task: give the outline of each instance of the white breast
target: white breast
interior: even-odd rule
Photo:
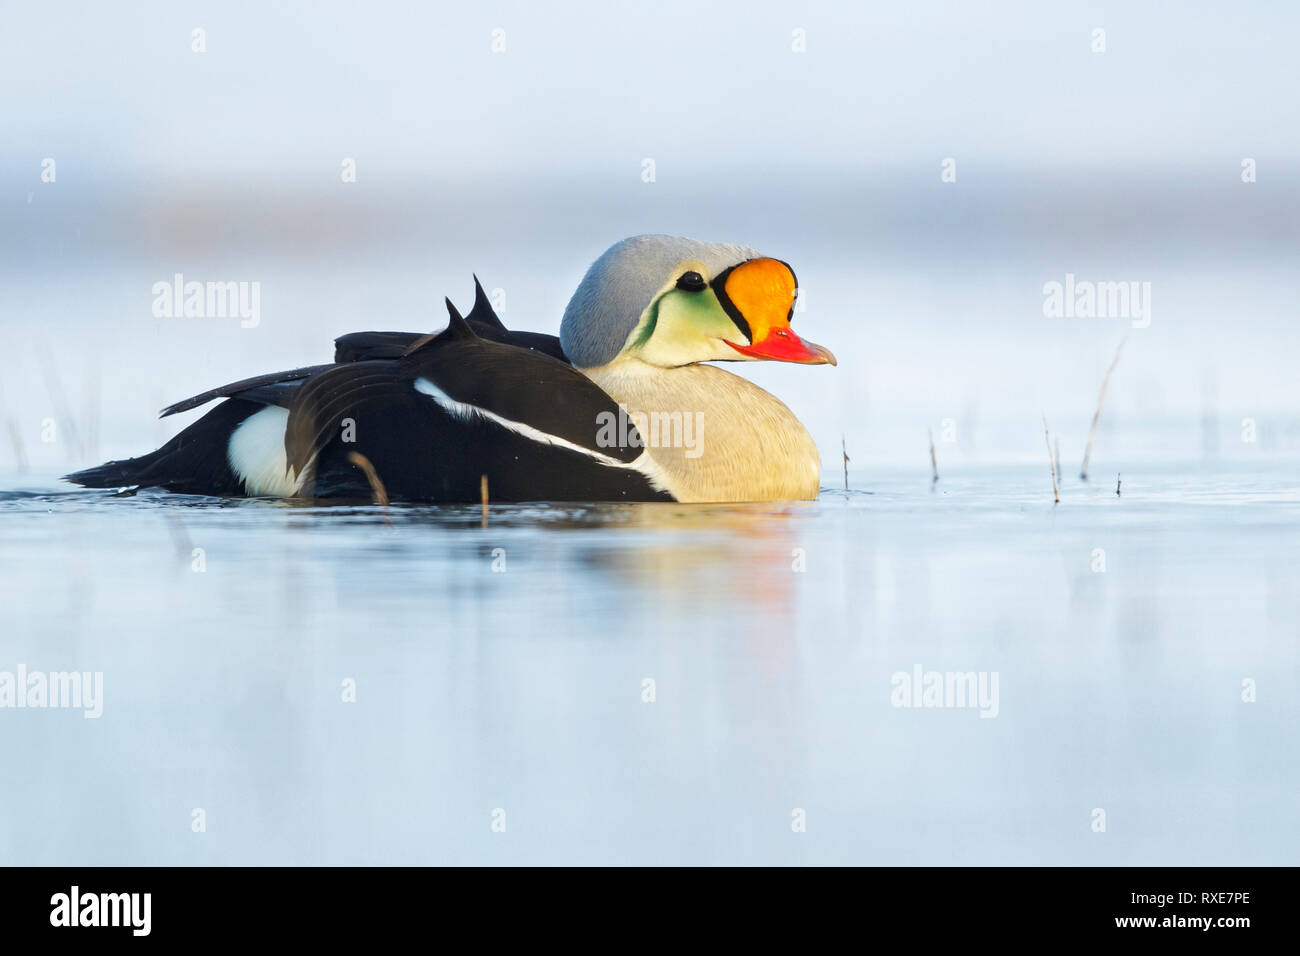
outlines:
[[[582,371],[632,414],[693,416],[698,423],[695,448],[667,447],[642,435],[670,493],[682,502],[760,501],[814,499],[819,495],[820,457],[811,436],[790,409],[773,396],[747,380],[713,366],[696,364],[662,369],[630,358]]]

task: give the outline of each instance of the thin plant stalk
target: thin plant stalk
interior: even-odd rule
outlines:
[[[1051,441],[1044,413],[1043,418],[1045,441],[1049,463],[1049,469],[1051,474],[1053,495],[1054,495],[1054,504],[1059,504],[1059,495],[1057,481],[1057,475],[1055,463],[1053,459]]]
[[[1110,378],[1119,360],[1128,337],[1125,337],[1118,346],[1113,360],[1106,372],[1100,389],[1098,400],[1091,424],[1081,467],[1080,479],[1086,481],[1092,446]]]

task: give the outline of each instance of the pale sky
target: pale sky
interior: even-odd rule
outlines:
[[[1300,13],[1277,3],[1006,3],[658,2],[641,4],[551,4],[217,3],[74,4],[75,15],[46,6],[5,2],[0,33],[0,114],[4,119],[3,178],[20,179],[43,156],[55,156],[97,178],[253,177],[263,181],[309,182],[327,158],[356,155],[368,176],[543,177],[619,168],[648,156],[671,168],[888,168],[954,157],[1021,167],[1039,164],[1204,165],[1243,155],[1266,157],[1275,167],[1300,155]],[[1092,53],[1093,29],[1105,29],[1106,52]],[[191,52],[195,27],[204,29],[205,54]],[[496,28],[504,31],[505,52],[491,52]],[[794,53],[795,30],[802,30],[807,52]]]

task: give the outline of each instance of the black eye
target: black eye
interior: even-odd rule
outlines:
[[[692,271],[687,271],[679,277],[676,286],[680,290],[692,292],[701,292],[707,287],[704,279],[698,272]]]

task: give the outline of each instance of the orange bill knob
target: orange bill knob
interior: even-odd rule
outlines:
[[[724,308],[750,340],[748,344],[727,343],[739,353],[751,359],[784,361],[806,364],[838,364],[830,350],[799,338],[790,327],[798,281],[789,265],[777,259],[764,257],[747,260],[722,273],[713,283],[715,292]]]

